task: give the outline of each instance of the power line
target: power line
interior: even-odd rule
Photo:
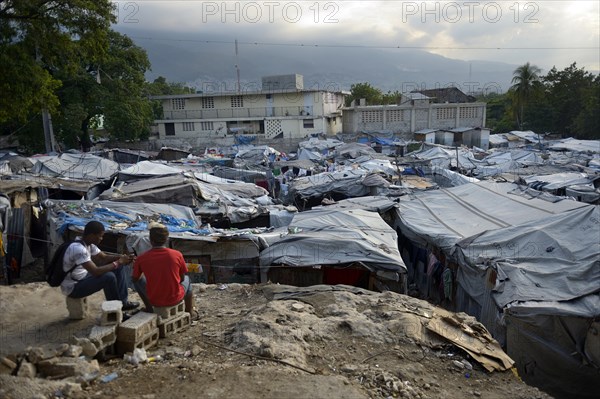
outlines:
[[[391,49],[407,49],[430,50],[598,50],[598,47],[480,47],[442,46],[412,46],[390,45],[373,45],[345,44],[329,44],[307,43],[288,43],[266,42],[249,42],[237,41],[238,44],[261,46],[301,47],[312,48],[336,48]],[[234,43],[233,41],[217,40],[181,39],[148,37],[136,36],[129,36],[130,38],[140,40],[170,41],[175,42],[185,42],[211,44],[230,44]]]

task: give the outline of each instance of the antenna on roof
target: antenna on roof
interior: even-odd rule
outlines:
[[[238,93],[241,92],[240,77],[240,73],[238,57],[238,42],[236,38],[235,41],[235,51],[236,63],[235,65],[237,77],[237,91]]]

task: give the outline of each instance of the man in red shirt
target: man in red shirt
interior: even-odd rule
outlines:
[[[138,256],[134,264],[132,280],[137,291],[144,303],[147,312],[153,312],[153,306],[160,307],[177,305],[183,298],[185,302],[185,311],[193,315],[194,307],[194,299],[190,279],[186,274],[188,270],[182,252],[166,247],[169,236],[168,228],[160,224],[150,225],[149,239],[153,248]]]

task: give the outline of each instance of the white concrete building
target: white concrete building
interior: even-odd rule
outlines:
[[[430,98],[420,93],[408,93],[398,105],[377,105],[373,106],[357,105],[343,108],[343,124],[344,132],[348,133],[366,131],[376,131],[387,130],[397,133],[413,133],[424,130],[449,130],[462,127],[476,127],[481,128],[485,127],[486,115],[486,104],[481,102],[455,103],[432,103]]]
[[[186,139],[190,140],[222,138],[236,134],[256,135],[267,139],[280,138],[302,138],[315,133],[324,133],[328,135],[334,135],[342,132],[342,108],[344,104],[344,96],[349,93],[311,89],[303,90],[302,75],[283,75],[263,78],[262,91],[247,91],[155,96],[151,98],[161,101],[165,119],[156,120],[159,139]]]

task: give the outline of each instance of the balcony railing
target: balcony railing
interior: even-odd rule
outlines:
[[[200,110],[175,110],[171,111],[167,110],[164,111],[164,118],[168,120],[191,119],[202,119],[251,118],[284,117],[291,117],[308,116],[313,115],[313,106],[291,106],[289,107],[269,107],[247,108],[202,109]]]

